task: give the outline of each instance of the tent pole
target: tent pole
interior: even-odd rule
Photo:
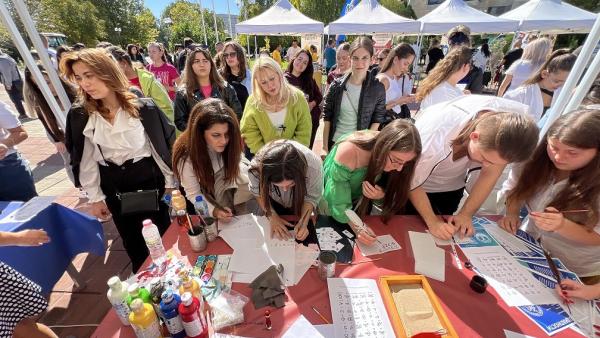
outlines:
[[[423,34],[419,33],[417,41],[417,49],[415,59],[413,62],[413,71],[416,73],[415,84],[419,84],[418,83],[420,79],[420,70],[418,64],[420,57],[422,41],[422,35]]]
[[[51,92],[50,88],[37,65],[23,38],[17,28],[4,2],[0,0],[0,20],[7,29],[16,47],[23,58],[27,67],[29,68],[36,82],[38,83],[44,97],[47,101],[60,127],[66,130],[66,113],[61,108]],[[58,93],[62,93],[66,96],[64,89],[58,80],[58,87],[53,80],[53,76],[49,76]],[[35,36],[31,36],[32,39],[41,45],[41,39],[35,30],[35,26],[29,28],[36,32]],[[47,63],[51,65],[48,55],[41,49],[38,56],[46,59]],[[48,73],[58,77],[53,66],[48,67],[44,65]],[[17,3],[20,1],[15,1],[15,6],[24,5]],[[70,109],[70,103],[65,108]],[[27,26],[27,22],[23,23]]]
[[[558,98],[553,106],[547,112],[548,116],[547,120],[540,132],[540,140],[555,120],[561,115],[570,111],[565,108],[575,109],[581,99],[586,94],[595,78],[590,75],[585,77],[585,81],[580,84],[577,88],[575,95],[572,94],[576,87],[578,82],[586,67],[588,61],[600,39],[600,14],[598,14],[595,22],[583,45],[581,52],[574,65],[564,85]],[[598,69],[590,70],[587,72],[591,73],[598,72]],[[597,65],[599,57],[597,55],[594,65]],[[572,95],[573,99],[569,101]],[[579,101],[575,100],[577,97]]]

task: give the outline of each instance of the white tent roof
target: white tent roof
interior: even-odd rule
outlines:
[[[357,34],[380,33],[418,33],[420,25],[417,21],[399,16],[378,3],[376,0],[362,0],[359,4],[354,7],[350,12],[329,24],[325,29],[325,34]]]
[[[263,35],[296,34],[299,33],[314,33],[323,34],[323,23],[309,18],[296,9],[288,0],[280,0],[263,13],[246,21],[236,24],[236,33]]]
[[[481,33],[488,33],[511,32],[517,30],[518,21],[497,17],[480,11],[469,6],[462,0],[446,0],[431,12],[417,20],[422,23],[421,29],[421,33],[428,34],[442,34],[446,32],[456,25],[463,24],[469,27],[472,33],[476,34]]]
[[[560,0],[531,0],[526,3],[500,16],[500,17],[520,21],[519,31],[529,31],[533,30],[554,33],[579,32],[589,32],[593,25],[597,15],[569,4],[565,3]]]

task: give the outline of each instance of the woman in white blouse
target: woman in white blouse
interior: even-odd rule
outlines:
[[[454,48],[448,53],[444,59],[440,60],[423,81],[418,88],[416,95],[416,100],[421,102],[420,107],[421,112],[430,106],[464,95],[463,91],[457,86],[458,82],[468,74],[471,68],[472,50],[466,46],[459,46]]]
[[[498,90],[498,96],[503,96],[506,91],[514,89],[518,87],[541,67],[552,50],[552,42],[547,38],[541,38],[533,41],[526,46],[523,51],[523,55],[520,60],[515,61],[507,71],[505,76]]]
[[[173,164],[176,176],[185,190],[187,199],[192,202],[201,194],[205,196],[211,215],[226,222],[230,221],[234,214],[234,206],[248,201],[251,197],[248,187],[248,180],[247,176],[249,161],[241,156],[243,145],[238,120],[232,109],[225,104],[222,100],[210,98],[202,101],[195,106],[190,113],[189,126],[180,136],[174,145],[173,158]]]
[[[79,103],[72,107],[67,117],[66,145],[71,157],[75,179],[88,193],[91,214],[101,219],[112,217],[131,261],[133,271],[138,271],[149,253],[141,233],[143,219],[150,219],[157,225],[161,233],[165,232],[170,223],[168,208],[164,203],[158,201],[159,197],[176,186],[170,166],[171,148],[175,135],[175,130],[162,111],[150,99],[139,99],[128,90],[129,82],[118,66],[103,49],[85,49],[64,55],[61,62],[61,73],[79,86]],[[140,190],[154,193],[156,200],[156,208],[147,207],[125,210],[121,195]]]

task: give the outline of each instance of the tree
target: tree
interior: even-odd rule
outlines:
[[[600,2],[597,0],[566,0],[564,1],[582,9],[584,9],[590,11],[594,13],[598,13],[600,10]]]
[[[143,0],[91,0],[95,5],[99,12],[99,17],[103,20],[105,35],[97,37],[100,39],[108,40],[114,44],[124,46],[130,43],[145,43],[150,42],[158,36],[158,27],[156,19],[153,15],[143,4]]]
[[[161,24],[161,31],[160,36],[164,42],[173,42],[168,44],[183,43],[184,37],[189,37],[198,43],[204,43],[204,34],[202,24],[202,16],[203,16],[206,29],[207,39],[207,43],[212,49],[217,40],[217,35],[215,34],[213,12],[205,8],[201,11],[198,3],[194,3],[184,0],[177,0],[167,6],[161,15],[161,23],[164,23],[167,17],[171,20],[172,24]],[[222,19],[217,17],[217,28],[219,41],[223,41],[226,37],[225,30],[225,25]]]
[[[69,43],[81,42],[88,46],[93,46],[97,43],[98,37],[105,36],[104,23],[98,16],[98,10],[90,1],[84,0],[63,0],[59,1],[51,0],[41,0],[42,11],[44,18],[44,22],[38,22],[38,31],[44,27],[43,31],[59,32],[66,35]]]
[[[411,6],[406,4],[406,2],[397,0],[381,0],[379,3],[391,11],[401,16],[408,18],[417,19],[417,17],[414,11]]]

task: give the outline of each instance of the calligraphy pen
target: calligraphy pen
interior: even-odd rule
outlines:
[[[464,269],[463,268],[462,264],[457,252],[456,248],[456,244],[454,236],[452,236],[450,242],[451,248],[457,268],[460,270]],[[446,217],[439,212],[440,211],[436,209],[440,215],[440,216],[445,223],[449,223]]]
[[[311,306],[311,307],[316,314],[320,316],[323,321],[328,324],[332,324],[316,309],[316,307],[315,306]]]
[[[542,248],[542,250],[547,261],[550,269],[552,272],[558,284],[562,291],[563,288],[561,284],[561,277],[556,265],[553,260],[550,256],[547,251]],[[570,314],[571,314],[571,310],[569,305],[567,302],[567,306],[569,313]]]

